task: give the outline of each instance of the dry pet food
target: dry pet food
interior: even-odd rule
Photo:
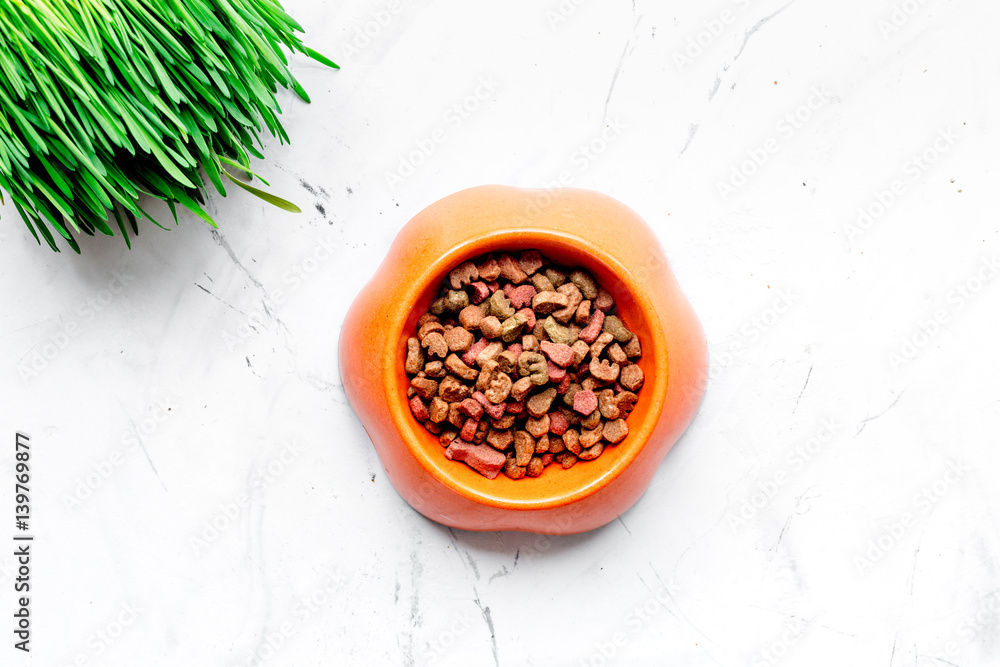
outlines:
[[[417,322],[415,336],[408,339],[403,367],[410,380],[408,397],[411,414],[430,432],[438,435],[447,459],[463,462],[490,480],[502,473],[513,479],[539,476],[553,462],[566,470],[578,462],[598,459],[605,447],[621,443],[628,434],[627,418],[635,405],[645,376],[636,362],[641,356],[640,340],[615,313],[615,299],[584,269],[559,267],[534,249],[516,253],[498,253],[466,261],[454,268],[443,281],[439,296]]]

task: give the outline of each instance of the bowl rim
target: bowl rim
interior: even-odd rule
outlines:
[[[619,477],[639,456],[648,443],[660,419],[666,398],[669,376],[668,347],[658,310],[633,273],[614,256],[585,238],[562,229],[526,226],[490,230],[475,237],[458,241],[433,261],[426,264],[418,276],[402,287],[403,293],[398,295],[389,320],[385,325],[381,355],[382,373],[381,385],[392,425],[402,444],[424,474],[454,493],[477,503],[506,509],[525,510],[553,509],[577,502],[598,492]],[[617,446],[626,451],[611,467],[606,467],[582,486],[556,490],[549,498],[516,498],[505,495],[485,493],[468,486],[449,473],[447,466],[456,464],[443,456],[443,447],[438,460],[432,459],[417,441],[419,432],[427,433],[422,424],[413,418],[406,401],[398,398],[406,392],[399,379],[407,377],[401,368],[400,341],[405,349],[404,327],[414,304],[427,289],[440,282],[449,271],[460,263],[484,253],[535,249],[540,245],[560,246],[593,259],[590,264],[579,264],[593,273],[593,265],[600,265],[619,280],[619,288],[627,291],[648,324],[648,336],[643,342],[643,356],[651,355],[655,376],[645,378],[641,400],[650,404],[643,420],[637,424],[629,423],[629,436]]]

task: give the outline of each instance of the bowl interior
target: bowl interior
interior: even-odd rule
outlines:
[[[666,394],[667,359],[658,320],[641,287],[617,261],[584,240],[560,232],[539,230],[508,230],[480,238],[476,242],[454,248],[429,267],[418,285],[412,286],[417,295],[411,306],[395,325],[397,345],[389,396],[405,408],[392,413],[402,417],[397,429],[405,444],[427,473],[466,497],[501,507],[531,509],[561,506],[595,492],[617,476],[632,462],[649,437],[659,417]],[[416,322],[437,296],[442,281],[454,265],[488,252],[518,252],[536,248],[546,257],[564,266],[585,268],[614,296],[619,316],[630,330],[640,337],[642,355],[638,363],[645,375],[644,385],[638,393],[639,400],[627,420],[629,434],[619,445],[606,445],[601,456],[592,461],[579,461],[567,471],[554,461],[540,477],[512,480],[502,473],[491,481],[462,463],[447,459],[437,436],[428,432],[408,412],[406,391],[410,381],[403,370],[407,339],[415,335]]]

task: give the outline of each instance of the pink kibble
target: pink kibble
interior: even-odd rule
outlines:
[[[596,310],[592,314],[590,319],[586,327],[579,332],[579,339],[589,344],[593,343],[601,333],[604,322],[605,316],[604,312],[600,310]]]
[[[557,388],[557,393],[561,395],[566,393],[571,385],[572,381],[571,377],[567,374],[560,382]]]
[[[488,346],[489,342],[485,337],[482,337],[471,346],[469,350],[462,354],[461,359],[467,366],[472,367],[475,365],[476,359],[480,352]]]
[[[471,283],[470,287],[473,287],[473,293],[471,299],[474,304],[479,304],[489,297],[490,291],[486,283],[481,281]]]
[[[483,408],[487,415],[493,419],[498,419],[502,417],[506,408],[506,404],[504,403],[495,404],[489,401],[483,392],[477,391],[472,396]]]
[[[527,305],[530,305],[537,292],[533,285],[522,285],[517,287],[513,287],[507,294],[514,308],[519,309]]]
[[[569,421],[566,415],[558,410],[553,412],[549,413],[550,423],[549,431],[556,435],[563,435],[569,427]]]
[[[453,460],[464,462],[472,468],[489,479],[493,479],[498,475],[506,461],[505,455],[487,444],[477,445],[462,439],[457,439],[452,441],[445,452],[446,457]]]
[[[467,398],[460,403],[459,410],[470,418],[478,420],[482,415],[484,410],[482,405],[477,401],[471,398]]]
[[[561,343],[557,344],[549,341],[541,341],[540,346],[541,352],[545,355],[555,364],[564,369],[571,364],[574,356],[574,352],[570,346]]]
[[[573,409],[577,412],[583,415],[588,415],[598,408],[598,401],[596,396],[592,390],[581,390],[576,393],[573,398]]]
[[[415,396],[409,400],[409,406],[413,415],[417,421],[424,422],[430,419],[429,411],[422,399],[418,396]]]
[[[546,453],[541,456],[542,464],[543,466],[547,466],[553,461],[554,455],[550,453]]]
[[[495,292],[499,289],[499,284],[497,281],[493,281],[488,283],[487,282],[487,286],[490,291],[491,294]]]
[[[529,331],[534,328],[536,324],[536,316],[534,312],[531,308],[525,308],[520,309],[516,312],[522,314],[527,318],[526,326]]]
[[[506,351],[512,353],[516,360],[523,351],[523,346],[519,343],[514,343],[507,346],[507,350]]]
[[[506,413],[514,415],[520,415],[524,413],[525,409],[525,402],[516,402],[510,401],[506,403]]]
[[[567,369],[558,366],[551,361],[547,361],[548,367],[548,375],[550,380],[554,382],[561,382],[567,375]]]
[[[474,439],[478,426],[480,420],[471,418],[467,419],[460,432],[459,437],[464,440],[471,441]]]

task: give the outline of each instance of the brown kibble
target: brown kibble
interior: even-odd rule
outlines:
[[[449,290],[444,298],[444,311],[451,313],[457,313],[469,305],[469,296],[465,291],[459,290]]]
[[[604,424],[603,433],[603,438],[611,444],[616,444],[620,442],[627,436],[629,431],[625,419],[618,419]]]
[[[544,272],[549,281],[557,288],[562,285],[567,281],[567,274],[560,270],[549,266]]]
[[[619,418],[620,412],[616,398],[615,393],[613,389],[605,389],[598,394],[598,408],[602,417],[608,420],[615,420]]]
[[[537,292],[550,291],[554,292],[556,288],[546,276],[542,273],[536,273],[531,276],[531,284],[535,287]]]
[[[605,351],[610,361],[621,366],[626,364],[628,362],[628,358],[619,343],[615,342],[608,346]]]
[[[514,315],[516,311],[505,293],[501,290],[497,290],[489,299],[487,303],[487,309],[489,314],[497,318],[502,321]]]
[[[448,353],[448,346],[442,334],[435,331],[427,335],[421,342],[422,347],[426,348],[429,355],[445,358]]]
[[[490,282],[496,280],[500,275],[500,268],[495,258],[489,257],[487,259],[477,265],[477,269],[479,273],[479,277],[486,282]]]
[[[565,308],[569,305],[569,298],[565,293],[547,291],[536,294],[532,300],[532,310],[538,315],[543,315]]]
[[[523,271],[518,263],[511,254],[502,254],[496,259],[500,269],[500,276],[515,284],[519,284],[523,282],[527,279],[528,275]]]
[[[496,404],[503,403],[509,395],[513,384],[510,376],[503,372],[499,372],[490,380],[488,388],[483,392],[490,402]]]
[[[590,347],[590,352],[592,359],[598,359],[602,353],[607,344],[613,341],[614,339],[613,335],[607,332],[604,332],[599,335]]]
[[[522,351],[536,351],[540,349],[540,341],[533,335],[529,334],[522,337]]]
[[[628,417],[626,416],[633,410],[638,398],[636,394],[629,391],[619,393],[616,397],[616,401],[620,412],[620,418]]]
[[[466,307],[460,312],[458,317],[460,325],[467,330],[478,330],[485,315],[482,308],[477,305],[471,305]]]
[[[422,342],[426,336],[433,332],[444,333],[444,327],[441,322],[435,318],[435,320],[426,322],[426,323],[418,328],[417,337]]]
[[[602,442],[599,441],[587,448],[583,449],[579,455],[579,459],[587,461],[595,459],[600,456],[603,451],[604,446]]]
[[[597,295],[593,301],[593,307],[598,310],[607,313],[614,307],[615,303],[613,296],[607,290],[599,286]]]
[[[547,432],[536,438],[535,446],[535,450],[536,454],[543,454],[549,451],[550,445],[550,438]]]
[[[516,419],[516,414],[505,413],[504,415],[497,419],[492,419],[491,422],[492,427],[499,430],[508,429],[512,427]]]
[[[608,360],[592,358],[589,366],[589,370],[592,377],[604,384],[608,384],[613,382],[619,377],[620,367],[618,364],[614,363],[609,364]]]
[[[563,401],[566,406],[572,408],[576,393],[582,390],[582,386],[578,383],[572,382],[567,390],[563,395]]]
[[[449,423],[457,428],[461,428],[464,424],[467,416],[460,410],[460,401],[459,401],[449,403],[449,410],[447,420]]]
[[[564,470],[573,467],[578,460],[578,457],[571,453],[567,452],[564,452],[556,457],[556,459]]]
[[[580,437],[579,431],[575,429],[570,429],[563,435],[562,439],[565,446],[565,449],[574,454],[578,454],[581,450]]]
[[[536,352],[522,352],[518,360],[518,369],[519,375],[530,377],[532,383],[538,386],[545,385],[548,381],[548,364],[544,356]]]
[[[523,313],[518,312],[504,320],[501,325],[501,338],[503,342],[512,343],[520,337],[528,320],[527,316]]]
[[[622,343],[627,343],[633,336],[632,332],[628,330],[617,316],[611,315],[605,318],[603,327],[603,331],[612,334],[615,340]]]
[[[534,417],[540,417],[548,412],[557,394],[555,387],[551,387],[539,393],[532,396],[527,400],[526,407],[529,414]]]
[[[463,352],[468,350],[474,342],[474,335],[462,327],[453,327],[444,333],[444,338],[450,351],[455,352]]]
[[[442,361],[438,360],[433,360],[426,364],[423,371],[428,377],[439,379],[447,375]]]
[[[530,377],[521,377],[520,379],[513,383],[510,395],[514,401],[519,403],[523,401],[532,388],[535,386]]]
[[[590,351],[590,346],[584,340],[578,340],[571,346],[574,356],[571,365],[574,366],[579,366]]]
[[[597,297],[598,293],[597,284],[593,277],[585,271],[578,269],[571,272],[568,279],[574,283],[586,299],[593,299]]]
[[[545,466],[541,457],[535,455],[529,462],[526,468],[526,475],[529,477],[538,477],[543,473]]]
[[[583,429],[596,429],[601,424],[602,420],[599,410],[595,409],[593,412],[581,418],[580,425]]]
[[[439,317],[429,312],[424,314],[419,318],[417,322],[417,326],[418,330],[425,324],[429,322],[435,322],[439,321]]]
[[[538,250],[525,250],[520,254],[518,263],[521,269],[529,276],[535,274],[544,264],[543,258]]]
[[[481,320],[479,328],[484,337],[488,339],[494,339],[499,337],[502,333],[502,325],[500,321],[496,316],[490,315]]]
[[[471,393],[471,388],[462,383],[452,375],[448,375],[440,382],[438,392],[441,398],[449,403],[454,403],[469,397]]]
[[[521,466],[517,465],[515,459],[508,456],[503,467],[503,471],[505,475],[512,479],[521,479],[526,473],[526,466]]]
[[[479,376],[479,371],[466,365],[456,354],[450,354],[445,360],[444,365],[445,369],[451,373],[467,381],[475,380]]]
[[[518,355],[508,349],[500,353],[495,360],[498,363],[500,371],[505,373],[512,374],[516,372]]]
[[[531,434],[526,431],[515,431],[513,439],[515,452],[516,462],[519,465],[527,465],[534,453],[535,441]]]
[[[642,385],[644,381],[644,375],[642,370],[637,364],[631,364],[622,369],[619,383],[626,389],[633,392],[639,389]]]
[[[445,298],[438,298],[432,302],[429,308],[430,313],[436,315],[440,315],[444,313],[445,307]]]
[[[548,339],[555,343],[560,343],[572,346],[578,338],[578,332],[574,333],[570,328],[560,325],[551,315],[542,322],[543,328]]]
[[[485,439],[486,443],[498,450],[502,451],[508,448],[513,443],[514,437],[513,433],[508,429],[498,429],[494,427],[489,433]]]
[[[583,327],[589,323],[591,315],[591,306],[592,302],[589,300],[584,300],[580,302],[575,314],[574,321]]]
[[[458,432],[453,430],[445,430],[440,434],[439,441],[442,446],[447,447],[453,441],[458,437]]]
[[[597,418],[597,425],[593,428],[584,428],[580,434],[580,443],[581,447],[586,448],[592,447],[600,441],[603,435],[603,422],[600,421],[600,416],[598,413]]]
[[[555,455],[565,450],[565,444],[562,436],[551,435],[548,440],[549,444],[548,453]]]
[[[527,420],[525,428],[534,438],[539,438],[548,433],[550,424],[550,419],[548,414],[545,414],[537,418],[532,417]]]
[[[471,262],[464,262],[455,268],[449,273],[449,277],[451,286],[454,290],[459,290],[464,286],[479,278],[479,272],[475,265]]]
[[[431,422],[439,423],[444,421],[447,418],[449,410],[449,404],[438,396],[434,396],[431,400],[428,406],[428,410]]]
[[[424,365],[424,357],[420,342],[417,338],[410,337],[407,341],[407,353],[406,360],[404,364],[404,371],[409,374],[414,374],[420,371]]]
[[[494,361],[503,349],[502,342],[495,341],[488,344],[476,357],[476,365],[481,367],[485,364],[491,361]]]
[[[579,306],[583,298],[579,289],[572,283],[567,283],[557,289],[557,293],[565,294],[567,298],[567,306],[552,313],[553,317],[562,324],[566,324],[574,317]]]
[[[638,336],[634,336],[624,347],[623,350],[629,359],[635,360],[641,357],[641,345]]]
[[[424,400],[429,400],[437,394],[438,388],[438,382],[426,377],[415,377],[410,381],[410,385],[414,388],[417,394]]]
[[[432,420],[428,420],[423,423],[424,428],[429,432],[436,435],[440,434],[442,430],[441,426],[437,423],[433,422]]]
[[[594,391],[599,389],[599,382],[594,378],[589,376],[581,380],[581,386],[582,390],[587,391]]]

